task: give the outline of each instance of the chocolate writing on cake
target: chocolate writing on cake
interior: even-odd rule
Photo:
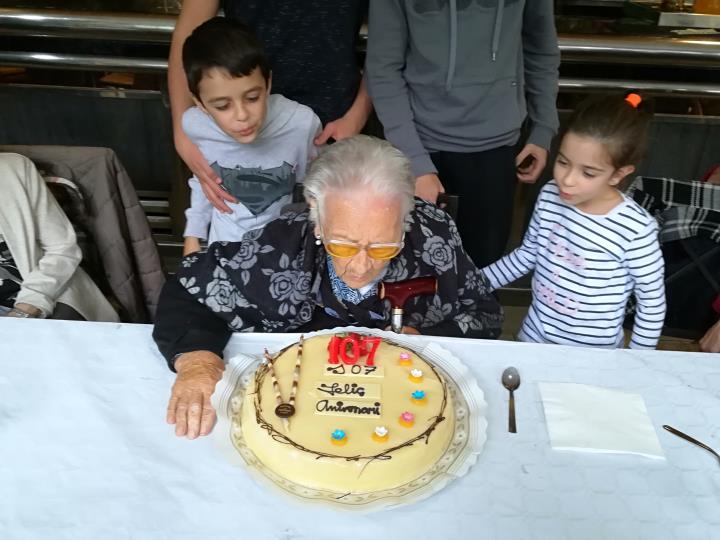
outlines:
[[[381,389],[380,385],[371,383],[358,383],[354,382],[350,383],[336,382],[329,383],[323,382],[317,382],[316,385],[317,390],[331,396],[351,396],[368,400],[376,400],[381,398]]]
[[[323,414],[341,416],[358,416],[373,417],[381,415],[381,403],[377,401],[371,404],[362,402],[342,401],[339,400],[335,401],[324,399],[316,402],[316,413]]]
[[[365,397],[365,390],[364,386],[359,385],[356,383],[349,383],[341,384],[336,382],[331,384],[320,383],[317,390],[330,394],[331,396],[340,395],[356,395],[360,397]]]
[[[363,377],[384,377],[383,369],[379,366],[371,366],[356,364],[352,365],[338,364],[336,365],[327,365],[325,369],[325,375],[329,376],[338,375],[351,375]]]

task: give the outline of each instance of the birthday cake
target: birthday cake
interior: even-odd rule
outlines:
[[[303,490],[318,490],[336,497],[377,493],[429,482],[433,474],[441,475],[447,472],[437,465],[446,454],[448,464],[455,458],[449,450],[456,432],[456,415],[453,395],[457,395],[439,368],[412,351],[375,335],[345,333],[322,335],[303,340],[270,357],[268,353],[241,396],[241,404],[231,419],[237,439],[236,446],[277,483]]]

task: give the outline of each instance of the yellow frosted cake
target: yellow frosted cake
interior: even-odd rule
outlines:
[[[238,414],[233,423],[239,422],[244,443],[264,468],[292,483],[314,490],[358,494],[388,490],[408,483],[423,476],[438,462],[453,438],[455,419],[452,399],[446,381],[435,367],[411,351],[374,336],[350,333],[312,337],[285,349],[260,365],[246,391]]]

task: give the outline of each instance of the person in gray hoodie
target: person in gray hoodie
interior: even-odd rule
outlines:
[[[416,179],[416,195],[434,203],[439,193],[446,191],[460,195],[458,227],[467,252],[480,268],[502,257],[510,231],[515,180],[534,183],[544,168],[551,140],[558,128],[556,101],[560,58],[555,28],[552,0],[370,0],[370,7],[366,75],[370,94],[388,140],[409,156]],[[521,128],[527,119],[528,136],[525,145],[518,151]]]
[[[213,207],[195,177],[190,178],[191,205],[186,212],[184,255],[198,251],[201,239],[207,239],[209,244],[218,241],[240,241],[246,232],[263,226],[280,215],[283,206],[289,203],[295,184],[302,181],[308,164],[318,154],[313,141],[322,128],[320,120],[310,108],[277,94],[270,95],[271,75],[268,61],[261,47],[248,28],[241,23],[218,17],[202,24],[186,39],[183,50],[183,61],[191,93],[196,104],[184,113],[182,119],[183,130],[197,146],[222,182],[222,186],[237,199],[238,203],[228,203],[232,212],[225,213]]]

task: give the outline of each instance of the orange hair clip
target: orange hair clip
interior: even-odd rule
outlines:
[[[642,102],[642,98],[639,94],[635,93],[631,93],[626,96],[625,101],[627,101],[632,107],[637,109],[641,102]]]

